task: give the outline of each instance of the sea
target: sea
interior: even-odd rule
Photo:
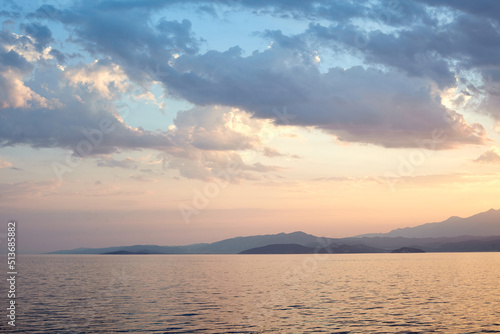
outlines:
[[[7,324],[6,298],[2,298],[2,319],[0,333],[15,333],[500,333],[500,253],[423,253],[419,254],[326,254],[278,255],[21,255],[18,260],[16,283],[16,315],[15,328]],[[7,293],[4,279],[2,295]]]

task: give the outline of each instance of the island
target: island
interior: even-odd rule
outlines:
[[[404,247],[391,251],[391,253],[425,253],[425,251],[421,249],[408,247]]]

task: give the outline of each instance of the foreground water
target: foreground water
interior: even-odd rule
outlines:
[[[425,254],[267,255],[42,255],[22,256],[19,261],[16,331],[24,333],[113,333],[117,332],[140,333],[264,333],[269,332],[292,333],[483,333],[500,332],[500,253],[429,253]],[[4,312],[1,330],[13,331],[6,327]]]

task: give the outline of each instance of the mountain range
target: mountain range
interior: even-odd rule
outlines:
[[[346,238],[328,238],[318,237],[302,232],[284,233],[231,238],[212,243],[204,243],[181,246],[136,245],[101,248],[81,248],[57,251],[49,254],[239,254],[293,254],[319,252],[324,253],[377,253],[390,252],[403,248],[416,249],[431,252],[500,251],[500,210],[493,209],[467,218],[452,217],[442,222],[425,224],[414,227],[397,229],[386,233],[367,234]]]
[[[358,237],[400,237],[415,238],[438,237],[455,237],[467,235],[472,236],[485,236],[500,235],[500,210],[491,210],[474,215],[470,217],[464,218],[453,216],[444,221],[424,224],[415,227],[399,228],[386,233],[365,234]]]

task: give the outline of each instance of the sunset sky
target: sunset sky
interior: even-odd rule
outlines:
[[[99,247],[139,244],[176,245],[216,241],[234,236],[300,231],[320,236],[344,237],[445,220],[451,216],[468,216],[493,208],[500,209],[500,1],[415,0],[373,1],[312,1],[290,0],[191,1],[129,0],[86,1],[58,0],[20,1],[6,0],[0,6],[0,220],[18,219],[19,247],[27,253],[82,247]]]

